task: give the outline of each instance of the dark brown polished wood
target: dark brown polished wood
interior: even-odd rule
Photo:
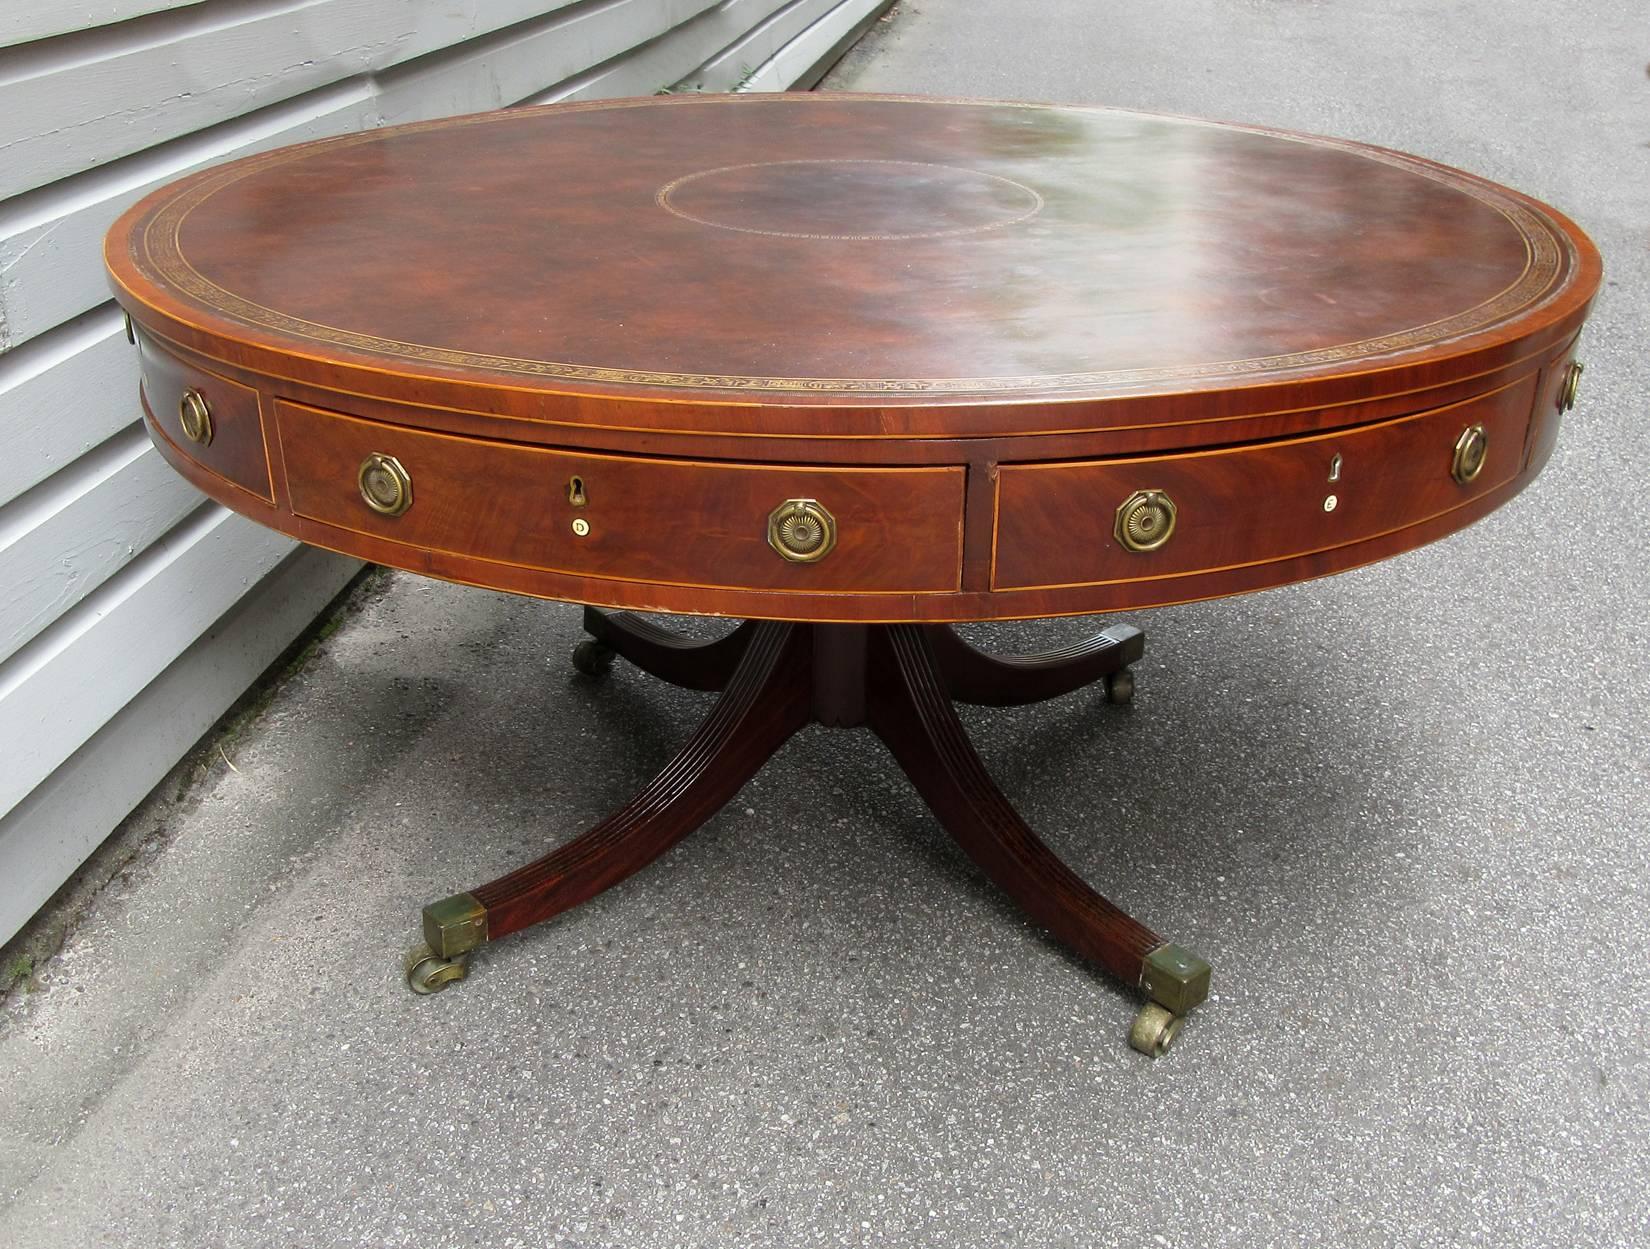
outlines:
[[[1051,656],[992,657],[955,636],[946,623],[1105,612],[1258,590],[1359,566],[1446,536],[1506,503],[1541,471],[1575,392],[1575,344],[1601,276],[1598,253],[1578,227],[1547,206],[1456,169],[1347,141],[1097,108],[840,94],[609,100],[447,119],[283,148],[196,173],[146,197],[114,225],[105,256],[142,355],[144,410],[160,453],[211,498],[306,542],[447,580],[590,605],[577,665],[597,675],[618,655],[670,682],[721,693],[712,716],[644,792],[592,831],[505,878],[425,909],[431,953],[411,979],[430,990],[460,975],[474,945],[561,911],[636,871],[708,817],[803,723],[871,727],[979,867],[1070,947],[1144,990],[1162,1009],[1140,1045],[1160,1050],[1207,987],[1207,966],[1107,904],[1041,845],[985,774],[950,703],[1023,704],[1097,682],[1125,702],[1142,637],[1120,627]],[[747,621],[717,641],[693,643],[635,615],[595,607],[722,615]]]
[[[500,879],[471,892],[485,910],[488,939],[510,934],[596,895],[646,865],[720,809],[809,718],[808,646],[805,627],[773,622],[757,624],[713,712],[653,781],[616,813],[574,841]]]
[[[622,657],[654,676],[681,687],[700,690],[721,691],[726,687],[757,625],[749,620],[715,641],[690,640],[632,613],[609,614],[588,606],[584,608],[583,623],[590,639],[575,650],[574,665],[591,677],[600,675],[616,656]]]
[[[1534,476],[1528,431],[1553,405],[1600,273],[1596,250],[1563,216],[1516,193],[1431,162],[1342,141],[1101,109],[869,97],[788,95],[608,101],[449,119],[280,149],[195,174],[142,200],[110,232],[109,268],[143,345],[147,407],[162,451],[212,497],[305,541],[447,579],[606,606],[815,621],[969,620],[1111,611],[1265,588],[1382,559],[1470,523]],[[839,519],[838,549],[814,565],[787,564],[768,550],[762,523],[777,503],[814,497]],[[1181,533],[1161,551],[1125,552],[1111,536],[1113,512],[1135,487],[1174,483]],[[405,465],[419,501],[401,517],[375,516],[354,495],[351,470],[369,448]],[[1460,430],[1481,420],[1489,430],[1490,469],[1466,484],[1440,471]],[[177,430],[177,399],[191,385],[224,411],[211,444],[192,447]],[[1325,509],[1327,464],[1346,463],[1334,511]],[[579,512],[559,492],[575,476],[590,488]]]
[[[1127,685],[1112,684],[1116,677],[1144,655],[1144,633],[1130,626],[1116,624],[1098,634],[1058,650],[1031,656],[1000,656],[974,648],[946,626],[929,626],[924,631],[948,695],[956,702],[987,706],[1013,706],[1039,702],[1068,693],[1098,681],[1106,681],[1112,701],[1127,702],[1132,696],[1132,678]]]
[[[643,619],[585,609],[591,637],[656,677],[690,688],[720,690],[721,698],[698,730],[637,796],[586,833],[507,875],[426,910],[425,932],[434,956],[449,959],[574,907],[647,865],[718,811],[786,740],[811,720],[842,729],[866,725],[883,741],[945,828],[987,875],[1058,939],[1131,986],[1141,984],[1147,957],[1167,943],[1086,885],[1031,832],[991,780],[952,708],[952,699],[1004,703],[1052,697],[1113,675],[1141,653],[1143,634],[1123,626],[1064,651],[1004,661],[971,648],[943,626],[802,626],[776,622],[747,623],[715,641],[692,642]],[[1011,668],[1027,673],[1026,684],[994,684]],[[590,675],[598,675],[605,663],[579,664]]]

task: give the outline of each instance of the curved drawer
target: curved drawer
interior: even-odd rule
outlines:
[[[185,363],[157,347],[145,336],[139,336],[142,379],[142,396],[151,419],[179,446],[204,468],[267,501],[273,501],[270,469],[259,408],[259,395],[255,389]],[[183,406],[188,395],[196,395],[204,406],[204,420],[197,416],[186,430]]]
[[[427,549],[573,574],[651,583],[795,591],[934,593],[958,590],[961,578],[964,471],[961,467],[907,468],[788,467],[604,455],[453,436],[368,421],[286,401],[274,404],[292,509],[302,517]],[[835,522],[835,544],[815,562],[792,562],[770,543],[770,517],[789,500],[814,500]],[[410,504],[398,515],[382,515],[367,503],[357,477],[363,463],[373,456],[390,457],[405,476]]]
[[[1065,587],[1183,575],[1280,560],[1346,545],[1416,524],[1461,506],[1514,478],[1522,469],[1537,378],[1533,375],[1490,395],[1422,414],[1330,434],[1192,453],[1105,461],[1003,465],[999,471],[991,586],[997,590]],[[1155,513],[1136,543],[1159,540],[1171,520],[1164,499],[1173,507],[1170,537],[1152,550],[1129,549],[1119,531],[1119,512],[1143,494],[1141,506]],[[1466,430],[1478,426],[1487,440],[1479,471],[1464,482],[1455,475],[1456,447]]]

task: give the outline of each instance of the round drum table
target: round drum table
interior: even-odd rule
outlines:
[[[1209,987],[1209,964],[1129,917],[1069,870],[1021,820],[974,753],[952,705],[1032,703],[1095,682],[1126,703],[1143,635],[1120,625],[1057,653],[1003,658],[971,647],[947,623],[1108,612],[1257,590],[1366,564],[1447,535],[1511,499],[1545,464],[1581,373],[1572,352],[1601,271],[1594,246],[1560,214],[1509,190],[1420,159],[1344,141],[1103,109],[863,96],[790,94],[629,99],[497,112],[362,133],[263,153],[195,174],[146,197],[108,235],[107,262],[142,358],[142,404],[155,442],[177,470],[221,504],[309,543],[433,577],[588,605],[575,664],[594,677],[618,655],[668,682],[721,693],[705,723],[638,796],[589,831],[503,878],[426,906],[408,980],[427,993],[463,976],[469,951],[586,900],[643,867],[721,808],[788,737],[809,723],[869,727],[978,867],[1058,939],[1146,995],[1131,1041],[1159,1054]],[[692,642],[631,611],[740,617],[720,641]]]

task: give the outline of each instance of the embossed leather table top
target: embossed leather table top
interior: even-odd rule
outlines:
[[[193,175],[141,201],[111,231],[107,253],[117,292],[143,339],[149,412],[164,450],[214,497],[310,541],[457,580],[608,605],[816,619],[961,619],[1098,611],[1256,588],[1375,559],[1457,528],[1501,503],[1541,467],[1568,391],[1569,353],[1600,277],[1596,250],[1567,218],[1512,191],[1420,159],[1342,141],[1104,109],[835,95],[626,99],[506,111],[340,137],[258,155]],[[811,563],[776,556],[765,524],[788,498],[816,499],[838,524],[833,551]],[[390,455],[410,474],[412,507],[397,518],[358,506],[354,461]],[[1118,509],[1140,490],[1173,499],[1175,539],[1152,551],[1127,548]],[[238,435],[222,418],[206,444],[177,435],[180,397],[209,383],[221,414],[244,408]],[[1451,480],[1453,444],[1475,425],[1489,438],[1481,476]],[[591,484],[586,511],[573,515],[572,478]]]

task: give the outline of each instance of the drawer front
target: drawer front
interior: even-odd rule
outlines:
[[[1552,362],[1544,373],[1535,404],[1528,441],[1527,464],[1532,472],[1539,472],[1550,458],[1555,448],[1563,417],[1576,402],[1580,388],[1582,365],[1575,359],[1573,343],[1570,349]]]
[[[143,394],[153,419],[176,445],[204,468],[266,500],[273,501],[270,471],[256,390],[185,363],[140,337]]]
[[[964,470],[959,467],[888,469],[765,466],[595,455],[444,435],[371,422],[282,401],[275,408],[292,507],[301,516],[416,546],[585,576],[730,588],[923,593],[960,588]],[[399,506],[395,476],[405,475],[407,507],[397,515],[381,514],[368,504],[359,479],[363,464],[376,455],[375,481],[382,503]],[[812,544],[809,539],[834,527],[834,543]],[[792,556],[825,553],[806,563],[780,553],[787,542]]]
[[[1272,561],[1340,546],[1414,524],[1462,505],[1513,478],[1521,470],[1536,380],[1534,376],[1488,396],[1432,412],[1339,433],[1197,453],[1082,463],[1004,465],[1000,468],[992,584],[997,589],[1069,586],[1177,575]],[[1471,474],[1475,426],[1486,439],[1478,472]]]

